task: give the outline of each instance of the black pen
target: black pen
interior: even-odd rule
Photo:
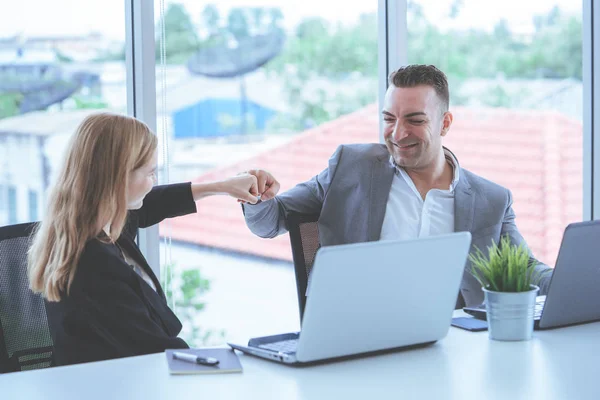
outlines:
[[[179,360],[202,365],[212,366],[216,366],[219,362],[218,358],[210,357],[203,357],[192,354],[180,352],[173,352],[172,354],[174,359],[178,359]]]

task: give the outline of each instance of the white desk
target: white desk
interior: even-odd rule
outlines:
[[[600,322],[548,331],[535,332],[533,341],[509,343],[490,341],[486,332],[474,333],[452,328],[446,338],[435,344],[425,348],[316,366],[298,368],[281,365],[264,360],[241,355],[244,372],[239,374],[169,376],[164,353],[72,366],[0,375],[0,398],[4,400],[31,399],[65,400],[76,399],[113,399],[172,400],[255,399],[398,399],[535,399],[600,400]]]

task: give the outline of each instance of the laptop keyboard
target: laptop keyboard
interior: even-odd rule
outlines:
[[[534,310],[534,319],[540,319],[544,307],[546,296],[539,296],[536,300],[536,302]]]
[[[295,353],[297,348],[298,343],[298,339],[293,339],[289,340],[286,340],[275,342],[258,345],[258,347],[264,349],[277,352],[288,353]]]

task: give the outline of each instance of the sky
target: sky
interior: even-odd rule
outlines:
[[[94,31],[99,32],[112,39],[124,41],[124,0],[3,0],[2,11],[0,15],[0,38],[21,33],[27,36],[52,35],[81,35]],[[460,16],[452,23],[467,27],[490,28],[501,18],[507,19],[509,23],[521,30],[530,23],[533,15],[546,12],[555,4],[571,13],[581,13],[581,0],[463,0],[464,6]],[[217,0],[211,2],[218,3],[223,15],[232,7],[241,6],[279,6],[284,14],[285,25],[291,28],[304,17],[318,15],[332,21],[347,23],[354,21],[362,12],[377,12],[378,0]],[[452,0],[418,0],[429,19],[443,25],[450,22],[447,15]],[[197,23],[203,7],[212,1],[200,0],[178,0],[183,3]],[[159,11],[159,0],[155,0],[155,9]],[[172,0],[164,0],[167,4]]]

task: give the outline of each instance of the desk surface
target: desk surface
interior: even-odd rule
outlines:
[[[147,399],[188,399],[365,399],[403,398],[410,399],[600,399],[600,323],[595,323],[534,333],[534,340],[525,342],[498,342],[489,340],[486,332],[471,333],[452,327],[447,337],[435,344],[424,348],[315,366],[298,368],[278,364],[248,356],[240,355],[245,370],[240,374],[170,376],[164,353],[64,367],[0,375],[0,399]]]

